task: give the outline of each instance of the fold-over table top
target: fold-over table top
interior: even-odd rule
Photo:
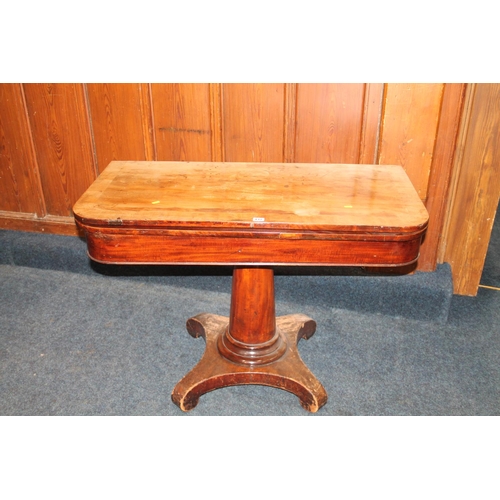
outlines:
[[[391,165],[377,165],[285,163],[182,162],[112,161],[74,206],[74,214],[77,221],[87,226],[143,228],[190,228],[202,230],[227,229],[290,230],[377,233],[410,233],[421,231],[427,225],[428,213],[402,167]]]

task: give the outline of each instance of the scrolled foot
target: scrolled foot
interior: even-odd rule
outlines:
[[[296,335],[296,344],[301,338],[308,339],[316,332],[316,322],[309,317],[303,314],[292,314],[290,315],[280,316],[276,318],[277,327],[289,335]]]
[[[229,321],[227,317],[217,315],[208,313],[201,313],[189,319],[186,324],[186,329],[191,336],[195,338],[201,337],[206,338],[206,332],[218,331],[225,328]]]
[[[199,401],[199,397],[194,397],[187,394],[179,394],[174,390],[171,396],[172,401],[179,407],[182,411],[187,412],[191,410],[196,407]]]

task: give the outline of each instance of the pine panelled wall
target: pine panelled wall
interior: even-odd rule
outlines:
[[[430,213],[429,229],[422,248],[419,270],[435,270],[447,208],[448,197],[467,84],[98,84],[59,83],[51,84],[12,84],[0,84],[0,228],[78,235],[71,210],[74,203],[111,160],[154,160],[355,163],[400,164],[405,169]]]

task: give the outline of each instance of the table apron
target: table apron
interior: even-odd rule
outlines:
[[[156,231],[124,230],[85,227],[89,255],[93,260],[104,263],[127,264],[178,264],[263,265],[327,265],[350,266],[403,266],[413,263],[418,258],[422,232],[411,234],[387,234],[369,235],[357,234],[329,235],[328,239],[306,238],[300,239],[289,234],[284,237],[279,233],[269,234],[264,237],[253,234],[247,235],[235,235],[228,232],[224,234],[208,235],[201,232],[166,232],[162,234]]]

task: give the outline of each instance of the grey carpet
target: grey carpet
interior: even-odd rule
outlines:
[[[0,415],[299,415],[314,417],[303,410],[293,394],[263,386],[229,387],[205,394],[196,409],[184,414],[169,399],[176,382],[200,359],[204,349],[204,340],[190,338],[185,329],[186,318],[203,311],[228,315],[231,277],[229,268],[202,268],[164,267],[156,268],[97,266],[88,262],[83,241],[77,238],[0,230]],[[328,270],[286,270],[276,277],[277,314],[303,312],[317,321],[317,333],[309,340],[298,343],[302,358],[326,388],[329,400],[316,415],[500,415],[500,292],[480,288],[477,298],[452,296],[450,268],[444,264],[434,273],[419,273],[409,276],[330,275]]]

